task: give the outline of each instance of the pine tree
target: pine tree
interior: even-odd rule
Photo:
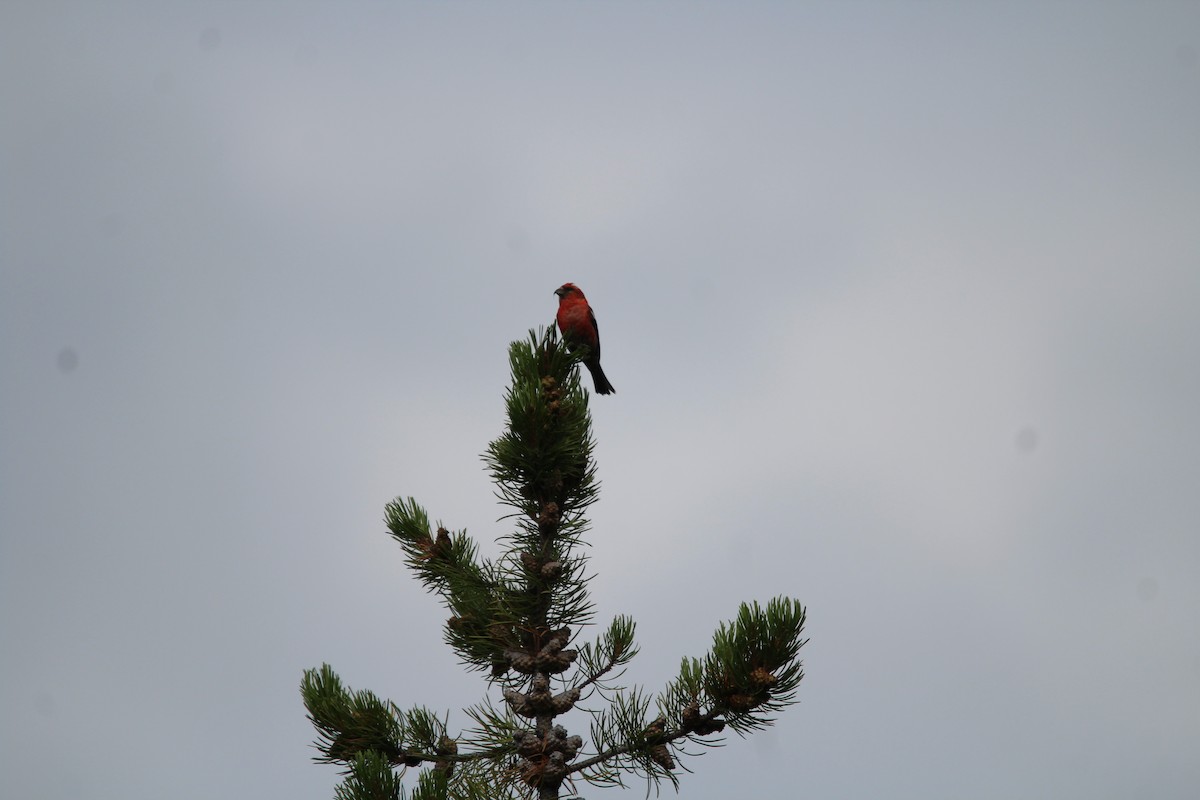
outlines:
[[[623,786],[626,775],[640,775],[657,787],[665,778],[678,788],[678,763],[689,745],[715,746],[726,728],[742,735],[773,723],[773,714],[792,703],[803,673],[798,658],[806,610],[789,597],[742,605],[734,621],[719,626],[705,658],[684,658],[679,674],[653,699],[641,688],[626,689],[616,683],[636,651],[633,619],[620,615],[592,641],[573,647],[593,619],[582,538],[589,528],[584,512],[598,497],[588,396],[580,386],[578,364],[583,353],[570,354],[551,328],[510,345],[512,383],[506,397],[508,427],[483,456],[496,483],[498,499],[514,509],[515,529],[501,540],[506,552],[496,560],[483,559],[466,532],[431,526],[427,513],[411,498],[394,500],[386,509],[386,525],[405,553],[406,563],[450,611],[443,636],[467,669],[485,672],[489,685],[499,690],[499,701],[489,697],[464,710],[470,726],[452,733],[448,719],[420,706],[406,710],[367,691],[350,691],[328,664],[305,672],[300,691],[317,733],[318,762],[343,764],[346,778],[334,793],[337,800],[558,798],[584,784]],[[575,720],[591,716],[587,739],[571,732],[558,719],[575,709]],[[408,767],[425,767],[409,792],[400,781]]]

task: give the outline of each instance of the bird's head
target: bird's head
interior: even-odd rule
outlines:
[[[561,299],[571,296],[583,297],[583,292],[573,283],[567,282],[560,287],[553,293]]]

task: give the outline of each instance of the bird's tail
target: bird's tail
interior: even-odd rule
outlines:
[[[599,363],[585,363],[593,378],[596,394],[603,395],[611,394],[615,393],[615,389],[606,377]]]

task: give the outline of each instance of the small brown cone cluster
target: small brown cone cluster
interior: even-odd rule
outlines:
[[[453,756],[458,754],[458,746],[457,741],[448,737],[443,737],[440,742],[437,748],[438,755],[443,756]],[[455,762],[452,758],[442,758],[435,762],[434,769],[445,774],[447,778],[453,774]]]
[[[527,574],[540,577],[548,581],[552,581],[560,575],[562,570],[562,566],[561,562],[556,560],[544,562],[540,562],[533,554],[526,552],[521,552],[520,559],[523,567]]]
[[[751,672],[750,678],[752,683],[759,691],[768,690],[772,688],[778,683],[778,679],[774,674],[762,667],[759,667]]]
[[[503,655],[511,668],[523,674],[532,675],[537,673],[556,674],[563,672],[575,661],[578,655],[577,649],[564,649],[570,639],[571,633],[570,628],[564,627],[547,633],[540,648],[535,644],[527,650],[507,649]]]
[[[435,539],[431,538],[427,534],[417,539],[416,543],[422,552],[419,558],[426,561],[446,558],[451,551],[452,543],[449,532],[443,527],[439,527]]]
[[[725,721],[716,716],[705,716],[701,714],[698,701],[694,700],[682,710],[682,722],[685,730],[694,732],[702,736],[721,732],[725,726]]]
[[[647,753],[651,760],[667,771],[673,770],[676,764],[669,747],[669,740],[691,733],[703,736],[721,732],[725,728],[726,722],[711,711],[707,714],[701,713],[699,700],[694,700],[682,709],[679,730],[667,733],[667,719],[663,716],[659,716],[646,727],[643,732],[647,745]]]
[[[547,714],[558,715],[569,711],[580,698],[580,689],[576,687],[555,695],[549,691],[549,680],[545,675],[539,674],[532,679],[530,692],[525,693],[510,689],[505,689],[502,694],[514,713],[529,718]]]
[[[552,376],[546,375],[541,380],[541,385],[546,400],[547,408],[552,415],[556,415],[560,414],[562,391],[558,388],[556,379]]]
[[[540,531],[543,535],[551,535],[556,531],[561,520],[561,512],[557,503],[550,501],[543,505],[537,519],[537,523]]]
[[[515,766],[523,782],[532,787],[560,783],[565,776],[567,763],[574,758],[583,744],[582,738],[578,736],[567,736],[567,730],[560,725],[556,725],[544,735],[534,731],[520,731],[514,734],[513,739],[519,758]]]
[[[666,717],[660,716],[647,726],[643,733],[649,744],[648,754],[653,761],[666,770],[674,770],[675,762],[666,742],[661,740],[666,729]]]
[[[748,683],[736,683],[731,676],[726,675],[723,682],[727,689],[721,694],[725,704],[734,713],[746,713],[767,702],[770,698],[770,691],[778,682],[778,678],[768,670],[760,666],[751,671]]]

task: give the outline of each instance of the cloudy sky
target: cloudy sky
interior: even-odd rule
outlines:
[[[619,393],[593,400],[602,495],[592,514],[598,616],[634,615],[643,652],[626,677],[654,691],[746,600],[793,595],[810,611],[801,700],[771,730],[689,762],[684,798],[1188,798],[1200,783],[1200,11],[1196,3],[282,3],[3,2],[0,12],[0,784],[9,799],[78,800],[243,797],[331,798],[337,769],[316,764],[297,687],[303,669],[329,661],[351,686],[446,711],[477,701],[485,688],[440,641],[445,614],[407,573],[381,522],[385,502],[411,494],[451,528],[468,528],[490,554],[504,527],[479,455],[501,429],[507,343],[552,320],[557,285],[578,282],[600,317],[606,371]]]

